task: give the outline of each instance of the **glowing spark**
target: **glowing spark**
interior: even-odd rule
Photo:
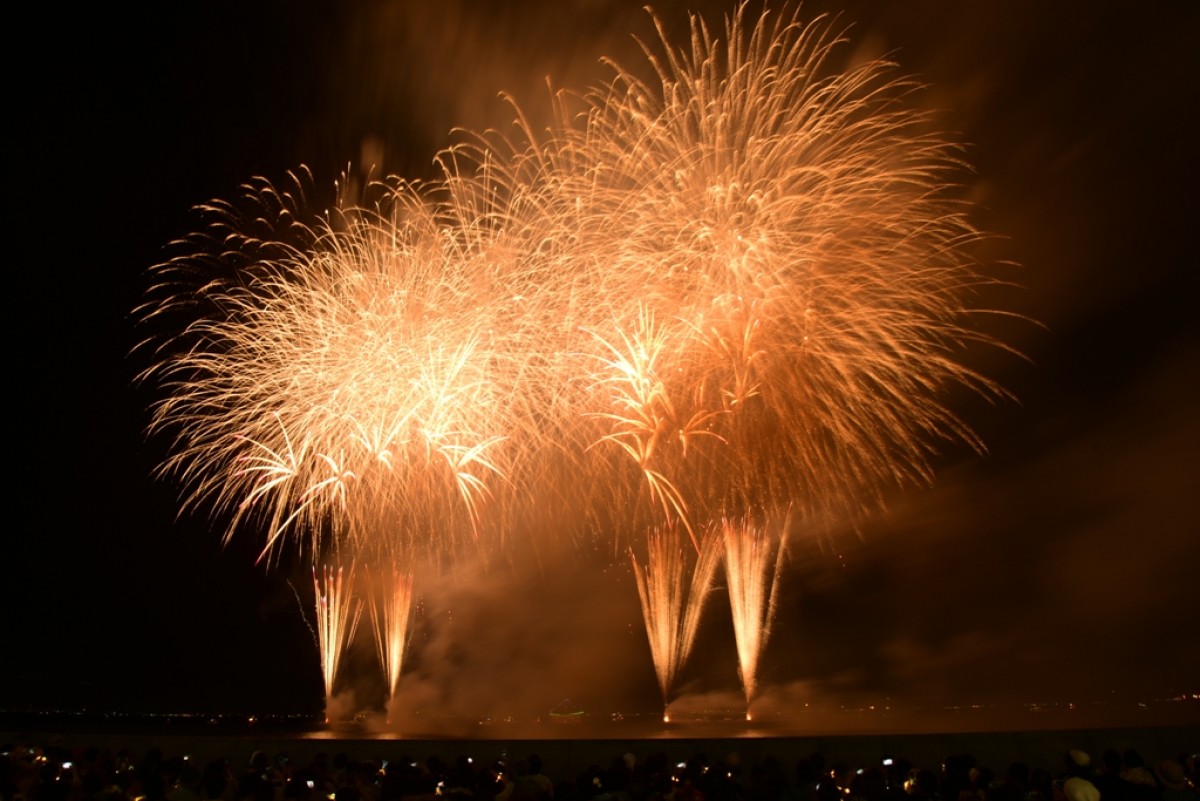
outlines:
[[[667,526],[648,530],[646,541],[647,560],[644,565],[630,552],[651,652],[665,707],[670,701],[670,693],[676,676],[691,653],[702,610],[712,585],[713,577],[720,560],[720,542],[714,537],[702,538],[699,553],[687,543],[675,527]],[[664,711],[664,721],[669,719]]]
[[[406,571],[394,564],[389,570],[385,568],[370,575],[369,609],[377,651],[387,684],[389,698],[395,697],[403,667],[405,652],[408,642],[408,629],[413,597],[413,574],[411,570]]]
[[[758,681],[758,664],[764,647],[769,638],[776,607],[775,602],[785,541],[782,536],[772,536],[765,528],[746,521],[727,521],[720,524],[720,534],[724,543],[726,576],[742,683],[748,707],[756,696]],[[751,717],[748,709],[747,720]]]
[[[316,626],[327,705],[333,696],[334,684],[342,656],[353,638],[361,612],[361,604],[352,594],[354,567],[347,573],[341,566],[336,569],[326,566],[319,574],[314,566],[313,577],[315,597]]]

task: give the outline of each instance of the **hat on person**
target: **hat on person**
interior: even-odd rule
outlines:
[[[1134,784],[1150,787],[1156,787],[1157,783],[1152,772],[1142,765],[1137,765],[1121,772],[1121,778]]]
[[[1093,784],[1085,779],[1074,777],[1067,780],[1063,786],[1063,791],[1068,801],[1100,801],[1100,792]]]
[[[1185,784],[1182,766],[1174,760],[1165,759],[1158,762],[1154,768],[1154,773],[1158,781],[1164,788],[1176,790],[1184,789]]]

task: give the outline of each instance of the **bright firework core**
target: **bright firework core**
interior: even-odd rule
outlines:
[[[164,389],[150,427],[174,444],[162,471],[185,485],[189,506],[205,506],[228,523],[227,536],[258,534],[267,565],[286,547],[311,556],[326,697],[330,698],[365,596],[389,699],[399,688],[419,578],[451,570],[465,551],[497,563],[547,537],[566,542],[608,541],[631,559],[663,705],[669,705],[719,568],[723,563],[747,712],[756,694],[788,541],[873,509],[886,489],[931,481],[930,455],[939,441],[979,442],[944,402],[950,388],[1000,392],[957,357],[967,344],[986,339],[967,323],[982,310],[967,305],[983,277],[969,254],[980,236],[951,192],[959,154],[907,100],[914,87],[884,62],[860,63],[840,73],[826,67],[842,40],[826,20],[806,24],[794,13],[751,19],[742,7],[719,32],[695,19],[683,48],[664,39],[646,52],[653,80],[614,64],[612,80],[583,94],[559,94],[557,124],[535,133],[516,115],[522,138],[476,135],[441,154],[442,179],[421,186],[394,177],[354,194],[342,183],[333,211],[313,215],[302,202],[309,180],[279,189],[265,182],[249,185],[242,202],[207,205],[210,223],[177,257],[159,266],[142,318],[179,324],[144,377]]]

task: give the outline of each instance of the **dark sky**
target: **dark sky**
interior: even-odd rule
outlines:
[[[1197,281],[1195,112],[1200,96],[1200,7],[1187,3],[809,2],[805,12],[842,11],[855,49],[893,53],[905,70],[931,83],[925,96],[969,146],[977,225],[1001,235],[989,256],[1019,264],[1006,274],[1022,286],[1003,301],[1043,326],[1011,323],[999,331],[1029,359],[996,358],[983,367],[1018,399],[962,408],[990,446],[987,456],[947,455],[934,488],[894,498],[890,516],[824,554],[803,543],[794,549],[763,674],[769,696],[791,703],[949,705],[1057,701],[1130,703],[1200,692],[1200,642],[1194,628],[1200,558]],[[168,242],[195,229],[194,204],[235,195],[238,184],[258,174],[276,182],[302,163],[326,180],[373,152],[388,172],[422,178],[455,124],[476,130],[511,119],[497,92],[509,91],[535,116],[544,110],[545,82],[580,88],[603,76],[601,54],[634,60],[631,33],[650,33],[641,2],[576,0],[307,3],[182,1],[137,11],[110,3],[80,12],[48,9],[26,31],[33,55],[9,66],[18,146],[10,148],[9,307],[10,508],[1,596],[6,625],[0,705],[136,710],[313,712],[323,703],[317,657],[291,585],[311,593],[302,566],[256,567],[253,543],[220,541],[221,524],[177,515],[174,486],[150,479],[162,446],[143,437],[149,393],[132,385],[141,363],[127,355],[137,338],[130,313]],[[596,709],[653,708],[657,693],[628,572],[567,565],[544,574],[472,577],[430,593],[424,608],[455,619],[418,645],[410,693],[428,701],[547,709],[569,695]],[[701,634],[702,652],[683,679],[694,692],[737,698],[732,639],[718,599]],[[663,21],[679,30],[685,19],[672,9]]]

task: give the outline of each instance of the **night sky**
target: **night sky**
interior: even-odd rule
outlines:
[[[895,497],[888,514],[824,552],[805,542],[792,550],[777,625],[762,668],[765,693],[781,704],[933,706],[1105,702],[1124,710],[1144,701],[1200,692],[1199,566],[1200,338],[1198,295],[1196,110],[1200,99],[1200,5],[1185,3],[808,2],[805,16],[841,10],[855,52],[892,56],[931,87],[921,97],[967,145],[975,224],[998,235],[986,253],[1019,288],[998,299],[1028,321],[998,322],[996,331],[1028,358],[992,354],[980,367],[1015,394],[1016,401],[965,400],[961,410],[988,444],[988,454],[946,453],[935,486]],[[313,713],[324,700],[316,653],[295,592],[312,593],[304,564],[256,566],[257,544],[246,537],[221,545],[224,522],[177,514],[176,486],[151,478],[164,444],[144,438],[152,392],[132,380],[145,363],[128,355],[139,337],[131,313],[169,242],[196,229],[193,205],[234,195],[254,175],[283,182],[289,170],[308,164],[320,184],[372,153],[387,173],[427,178],[454,125],[477,130],[510,122],[503,89],[535,117],[546,110],[546,82],[581,89],[605,76],[601,55],[637,62],[632,34],[652,34],[640,0],[567,0],[311,3],[182,1],[136,11],[119,3],[37,11],[41,21],[22,31],[37,56],[9,65],[11,100],[9,263],[9,509],[0,594],[5,621],[0,708]],[[510,575],[471,575],[428,594],[422,608],[442,622],[416,646],[410,690],[414,703],[451,704],[465,714],[548,710],[566,696],[595,711],[654,711],[658,693],[628,570],[583,560]],[[737,697],[736,664],[727,614],[716,599],[682,684],[718,704]],[[661,12],[670,30],[686,30],[681,3]]]

